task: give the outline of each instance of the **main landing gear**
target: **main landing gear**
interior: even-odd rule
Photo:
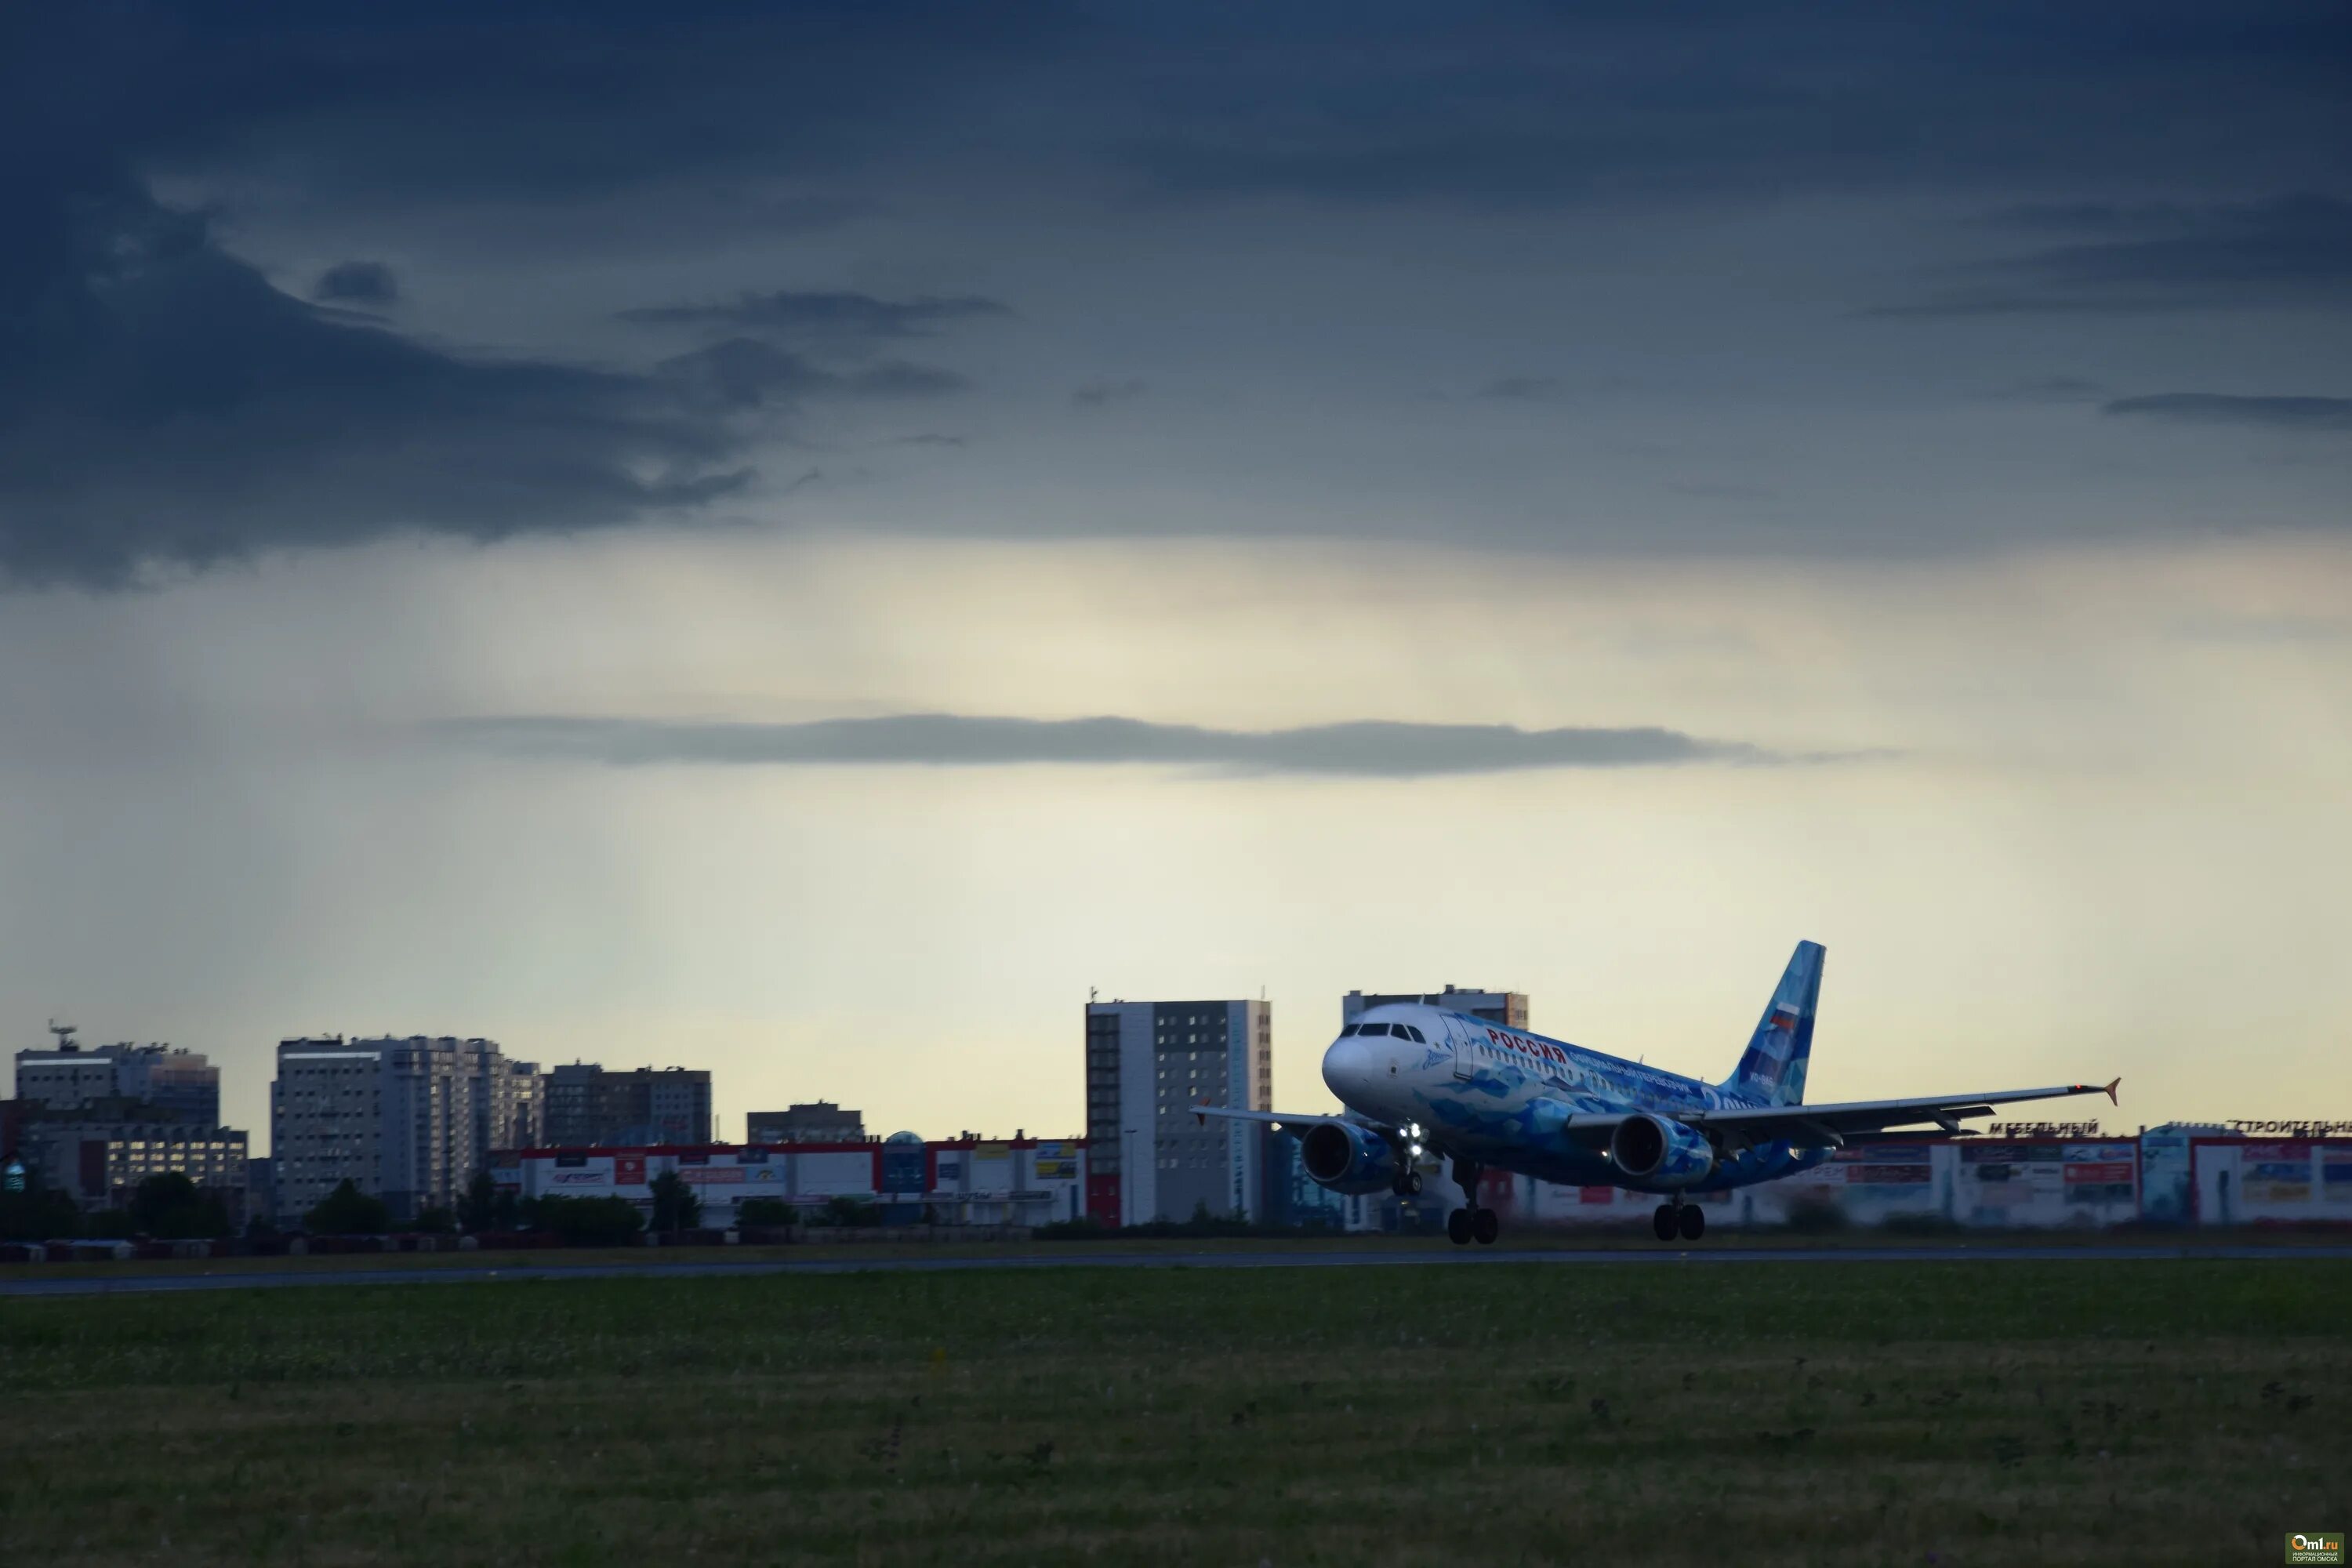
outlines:
[[[1703,1210],[1695,1205],[1685,1205],[1677,1199],[1658,1205],[1654,1216],[1654,1234],[1661,1242],[1672,1242],[1678,1235],[1683,1240],[1694,1242],[1699,1240],[1705,1233],[1706,1220]]]
[[[1480,1170],[1476,1164],[1456,1158],[1454,1168],[1454,1178],[1464,1193],[1466,1205],[1449,1212],[1446,1232],[1454,1245],[1465,1246],[1474,1241],[1481,1245],[1492,1245],[1499,1235],[1499,1218],[1492,1209],[1476,1205],[1476,1191]]]

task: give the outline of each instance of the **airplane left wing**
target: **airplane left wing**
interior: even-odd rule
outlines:
[[[1192,1108],[1200,1122],[1205,1126],[1205,1119],[1212,1116],[1264,1124],[1277,1131],[1288,1130],[1304,1131],[1307,1126],[1323,1121],[1347,1121],[1394,1139],[1403,1136],[1405,1129],[1344,1113],[1286,1113],[1234,1109],[1196,1102]]]
[[[1930,1124],[1956,1132],[1962,1117],[1990,1114],[1996,1105],[2104,1092],[2116,1103],[2119,1079],[2103,1086],[2080,1084],[1923,1099],[1737,1108],[1675,1112],[1675,1119],[1695,1127],[1740,1133],[1751,1140],[1787,1140],[1833,1147],[1842,1145],[1845,1137],[1895,1128]]]

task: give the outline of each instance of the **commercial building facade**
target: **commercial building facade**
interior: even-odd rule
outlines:
[[[1083,1212],[1088,1148],[1083,1140],[968,1139],[930,1142],[905,1133],[865,1142],[529,1149],[497,1152],[490,1163],[496,1181],[520,1196],[624,1197],[651,1214],[651,1182],[673,1172],[702,1199],[701,1225],[719,1228],[734,1226],[740,1204],[753,1198],[779,1198],[807,1215],[835,1197],[876,1204],[888,1221],[988,1226],[1033,1226],[1076,1218]]]
[[[1271,1097],[1271,1011],[1266,1001],[1089,1002],[1086,1016],[1085,1068],[1090,1163],[1087,1211],[1102,1223],[1118,1225],[1187,1219],[1199,1213],[1255,1220],[1262,1213],[1261,1141],[1252,1124],[1194,1115],[1197,1103],[1248,1110],[1268,1110]]]
[[[221,1197],[233,1223],[243,1224],[247,1213],[247,1136],[245,1131],[179,1121],[131,1122],[113,1121],[89,1122],[43,1118],[27,1123],[20,1133],[21,1155],[42,1185],[64,1191],[85,1209],[124,1208],[142,1182],[153,1175],[180,1172],[199,1187]]]

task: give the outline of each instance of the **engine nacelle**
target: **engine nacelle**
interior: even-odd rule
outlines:
[[[1386,1138],[1357,1124],[1335,1120],[1318,1122],[1301,1137],[1301,1161],[1307,1173],[1322,1186],[1344,1194],[1358,1194],[1388,1191],[1401,1171],[1394,1151]]]
[[[1706,1136],[1685,1124],[1648,1113],[1633,1115],[1619,1125],[1610,1142],[1610,1158],[1625,1177],[1654,1189],[1679,1189],[1705,1179],[1713,1172],[1716,1163],[1714,1148]]]

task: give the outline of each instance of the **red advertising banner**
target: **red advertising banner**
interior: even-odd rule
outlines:
[[[614,1157],[614,1181],[615,1185],[643,1184],[646,1180],[646,1156],[641,1152],[629,1153],[616,1153]]]

